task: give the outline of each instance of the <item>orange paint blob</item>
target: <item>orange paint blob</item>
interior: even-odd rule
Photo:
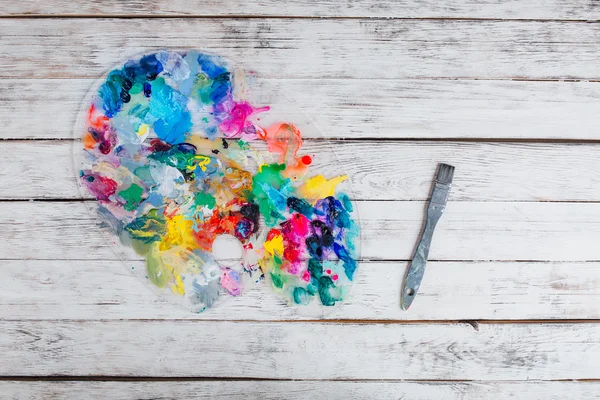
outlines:
[[[96,142],[91,134],[92,133],[87,132],[87,133],[83,135],[83,144],[85,149],[93,149],[97,142]]]
[[[269,151],[280,155],[280,162],[287,165],[284,175],[287,177],[291,177],[295,175],[305,173],[308,163],[304,163],[302,159],[296,155],[302,144],[301,133],[294,125],[286,123],[279,123],[257,132],[258,136],[267,143]]]
[[[104,130],[110,119],[101,112],[97,110],[94,104],[92,104],[88,112],[88,122],[89,126],[97,130]]]

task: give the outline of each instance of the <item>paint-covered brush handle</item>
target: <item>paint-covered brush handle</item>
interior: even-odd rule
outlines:
[[[441,212],[437,217],[433,216],[428,212],[425,228],[422,234],[412,261],[407,272],[401,296],[401,306],[403,310],[407,310],[410,306],[418,291],[422,278],[424,274],[434,229],[441,215]]]
[[[406,311],[412,303],[419,289],[424,274],[429,252],[434,230],[445,209],[452,183],[455,168],[447,164],[440,164],[438,170],[436,180],[428,206],[425,227],[420,239],[412,261],[405,277],[401,295],[401,308]]]

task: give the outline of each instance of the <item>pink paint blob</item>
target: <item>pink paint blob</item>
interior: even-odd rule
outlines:
[[[239,275],[236,271],[229,268],[222,268],[222,275],[220,280],[220,284],[230,295],[234,296],[238,296],[241,292],[242,287],[242,283]]]
[[[215,106],[216,112],[218,114],[222,114],[228,116],[219,124],[219,128],[227,137],[233,137],[238,135],[243,132],[247,133],[246,128],[253,124],[247,119],[254,114],[261,112],[268,111],[271,107],[262,107],[256,108],[245,102],[237,102],[231,101],[229,102],[225,102]]]
[[[310,277],[311,279],[310,272],[307,270],[303,273],[302,278],[305,282],[310,282]]]
[[[282,224],[282,231],[285,239],[291,242],[298,244],[304,243],[305,238],[309,234],[310,224],[310,220],[302,214],[294,214],[292,218]]]

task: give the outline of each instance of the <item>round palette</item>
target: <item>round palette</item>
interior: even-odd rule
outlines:
[[[81,144],[75,151],[79,181],[84,193],[95,197],[94,212],[104,230],[109,231],[117,254],[122,260],[145,259],[145,268],[135,268],[134,272],[159,292],[198,312],[217,306],[227,297],[241,296],[248,290],[267,287],[304,315],[323,315],[345,300],[356,275],[359,239],[359,230],[354,206],[349,195],[348,176],[339,174],[333,148],[320,143],[312,154],[304,152],[301,130],[310,126],[312,137],[318,133],[308,117],[291,122],[280,117],[275,108],[259,103],[267,99],[282,104],[292,101],[263,82],[258,86],[253,75],[234,68],[219,56],[189,51],[162,51],[133,58],[109,72],[93,89],[85,102],[75,133]],[[223,235],[235,236],[243,250],[242,260],[232,263],[218,260],[213,253],[213,243]],[[258,105],[250,104],[249,97],[255,98]]]

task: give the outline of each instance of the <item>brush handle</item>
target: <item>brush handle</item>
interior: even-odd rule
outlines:
[[[426,265],[434,230],[444,210],[445,206],[438,204],[430,203],[428,208],[425,226],[406,276],[404,280],[404,285],[402,289],[401,300],[401,308],[406,311],[409,308],[417,293],[419,288],[425,271]]]

